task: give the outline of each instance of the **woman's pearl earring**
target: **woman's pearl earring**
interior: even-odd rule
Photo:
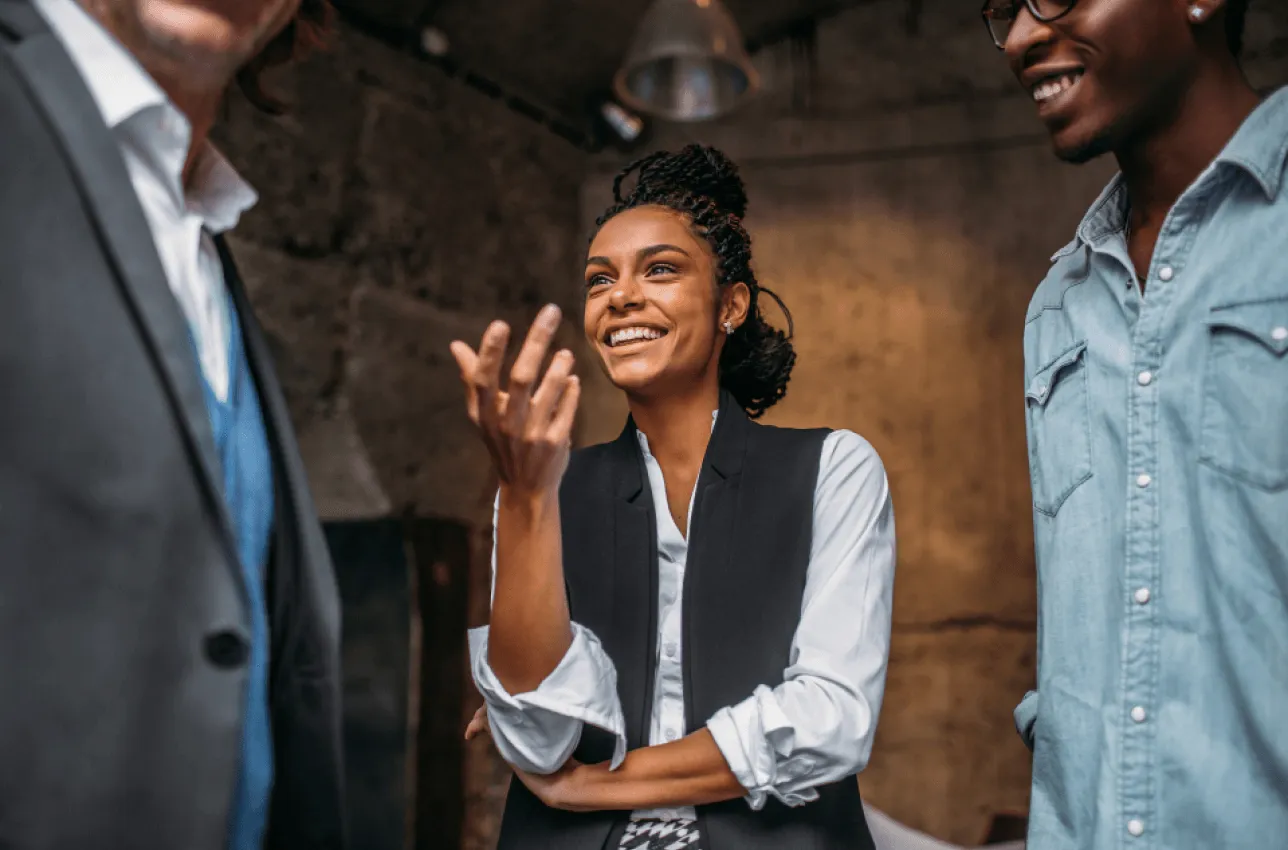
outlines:
[[[1191,17],[1196,21],[1201,20],[1205,14],[1202,9],[1198,7],[1193,7],[1191,10]]]
[[[723,324],[723,329],[726,335],[732,335],[734,331],[731,321],[725,321]]]

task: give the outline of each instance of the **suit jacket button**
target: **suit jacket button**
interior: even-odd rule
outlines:
[[[224,669],[231,669],[244,665],[249,657],[249,647],[245,640],[237,634],[231,631],[221,631],[210,635],[205,640],[205,652],[208,659],[215,666]]]

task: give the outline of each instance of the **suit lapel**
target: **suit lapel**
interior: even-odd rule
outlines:
[[[63,151],[126,300],[131,306],[164,381],[173,406],[185,432],[195,468],[232,542],[231,529],[217,473],[219,466],[195,352],[186,321],[170,289],[152,237],[115,139],[103,124],[97,106],[60,42],[28,3],[0,0],[0,25],[18,40],[9,50],[17,72],[47,118]]]

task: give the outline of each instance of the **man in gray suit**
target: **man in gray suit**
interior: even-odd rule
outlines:
[[[0,849],[23,850],[244,850],[343,847],[338,654],[339,611],[334,579],[282,397],[265,346],[222,238],[256,196],[206,139],[227,89],[238,77],[253,94],[261,67],[290,54],[327,9],[315,0],[0,0]]]

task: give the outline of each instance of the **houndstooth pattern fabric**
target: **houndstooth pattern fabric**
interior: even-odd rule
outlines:
[[[692,820],[664,820],[643,819],[630,821],[618,850],[697,850],[699,833],[696,822]]]

